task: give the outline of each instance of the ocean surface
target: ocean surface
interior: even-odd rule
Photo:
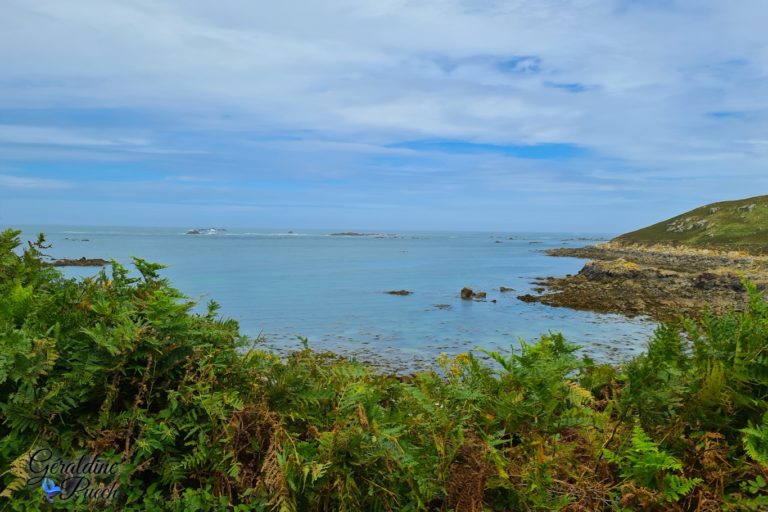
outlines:
[[[56,258],[112,258],[128,266],[133,256],[168,265],[164,272],[174,285],[200,304],[200,312],[211,298],[221,305],[221,315],[236,319],[246,335],[262,337],[264,346],[281,352],[301,348],[297,335],[307,337],[311,348],[336,351],[405,371],[430,365],[441,352],[453,354],[479,348],[507,351],[519,345],[519,338],[531,341],[547,331],[562,332],[568,340],[583,345],[583,352],[600,361],[617,362],[641,351],[656,324],[649,321],[525,303],[515,297],[532,291],[534,278],[578,272],[585,261],[579,259],[550,257],[543,253],[546,248],[584,246],[612,236],[577,233],[522,233],[412,232],[372,233],[365,236],[332,236],[333,231],[232,229],[214,234],[186,235],[187,228],[107,228],[22,226],[26,238],[43,231],[54,246],[46,252]],[[465,286],[488,293],[486,302],[460,300],[459,291]],[[68,276],[79,277],[97,273],[98,268],[63,268]],[[408,296],[387,295],[385,291],[404,289],[414,292]],[[500,293],[499,286],[515,288],[514,292]]]

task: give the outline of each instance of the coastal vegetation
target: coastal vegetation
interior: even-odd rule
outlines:
[[[555,332],[504,353],[462,354],[438,359],[435,370],[411,375],[390,375],[352,360],[311,350],[307,343],[284,359],[259,349],[258,341],[241,336],[236,322],[220,318],[212,301],[203,314],[161,275],[162,266],[136,258],[131,271],[115,261],[93,277],[74,280],[44,262],[45,238],[22,247],[18,230],[0,233],[0,508],[4,510],[101,509],[140,511],[238,510],[320,511],[715,510],[765,510],[768,506],[768,303],[752,283],[743,282],[746,307],[717,314],[706,313],[661,324],[648,342],[646,353],[615,367],[577,356],[577,348]],[[30,456],[43,448],[67,461],[92,453],[115,465],[118,491],[107,504],[61,493],[46,501],[57,481],[31,486]]]

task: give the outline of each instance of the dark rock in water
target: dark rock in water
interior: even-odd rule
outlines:
[[[392,290],[384,292],[384,293],[392,295],[397,295],[404,296],[413,294],[413,292],[408,290],[402,289],[400,290]]]
[[[486,292],[478,291],[479,292],[475,292],[474,297],[477,299],[483,299],[487,297],[487,293]]]
[[[528,294],[523,295],[517,296],[518,299],[524,302],[529,303],[538,302],[540,299],[535,296]]]
[[[495,299],[490,300],[491,303],[495,303],[498,301]]]
[[[499,240],[497,240],[493,243],[500,244],[503,242]]]
[[[363,236],[368,236],[370,235],[365,233],[351,232],[341,232],[337,233],[331,233],[330,236],[345,236],[349,237],[356,236],[356,237]]]
[[[515,291],[513,288],[509,287],[501,286],[500,288],[500,292],[503,293],[511,292]]]
[[[462,299],[466,300],[470,300],[475,296],[475,292],[470,288],[468,287],[463,287],[460,293]]]
[[[449,304],[436,304],[432,306],[437,309],[446,310],[450,309],[453,307]]]
[[[82,257],[78,259],[58,259],[53,261],[52,265],[57,267],[70,266],[88,267],[95,266],[105,266],[111,263],[107,260],[96,258],[90,259],[88,258]]]

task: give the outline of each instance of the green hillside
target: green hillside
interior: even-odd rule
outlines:
[[[706,205],[642,229],[619,236],[614,241],[636,243],[667,243],[688,245],[697,247],[729,248],[763,252],[768,250],[768,194],[740,200],[720,202]]]

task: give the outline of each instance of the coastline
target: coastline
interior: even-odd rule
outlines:
[[[752,253],[666,244],[631,244],[615,240],[601,244],[579,248],[559,248],[545,251],[549,256],[585,258],[589,260],[576,275],[540,278],[535,282],[539,293],[522,295],[517,298],[526,302],[536,302],[551,306],[593,311],[601,313],[617,313],[632,317],[645,316],[661,321],[675,320],[681,316],[699,316],[704,309],[716,314],[721,314],[731,309],[742,310],[748,303],[743,280],[751,281],[760,291],[768,287],[768,258]]]

